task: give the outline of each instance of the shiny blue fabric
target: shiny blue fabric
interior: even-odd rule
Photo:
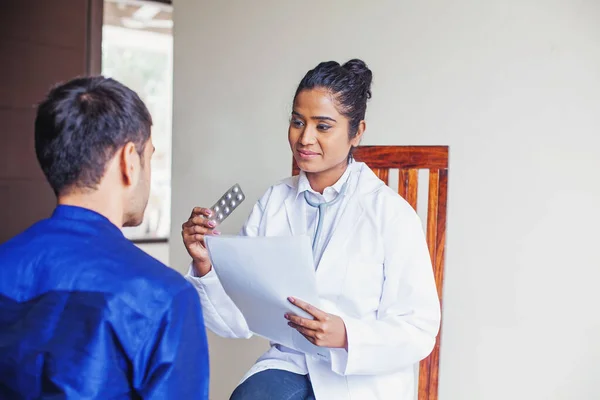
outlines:
[[[207,340],[199,299],[193,287],[177,272],[167,267],[140,250],[124,237],[118,228],[101,215],[86,209],[69,206],[58,206],[51,218],[39,222],[23,233],[0,246],[0,399],[127,399],[131,398],[166,399],[208,399],[209,364]]]

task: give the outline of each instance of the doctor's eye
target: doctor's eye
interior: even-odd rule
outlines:
[[[298,128],[300,128],[304,126],[304,122],[298,119],[291,119],[290,124],[295,127]]]

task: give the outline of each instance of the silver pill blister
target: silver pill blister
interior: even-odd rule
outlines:
[[[217,225],[221,223],[245,200],[245,196],[239,184],[235,184],[225,192],[217,202],[211,207],[212,213],[210,220],[214,221]]]

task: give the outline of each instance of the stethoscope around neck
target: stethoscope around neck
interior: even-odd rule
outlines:
[[[323,215],[326,208],[335,204],[341,200],[344,196],[346,192],[347,186],[348,181],[346,181],[340,190],[340,192],[336,198],[328,202],[324,202],[320,203],[310,200],[308,195],[308,191],[304,191],[304,198],[307,204],[318,209],[318,219],[317,228],[315,234],[313,238],[312,247],[314,253],[317,244],[321,233],[323,221]]]

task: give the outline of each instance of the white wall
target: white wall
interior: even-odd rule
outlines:
[[[175,5],[175,78],[173,184],[173,238],[180,237],[180,227],[194,205],[209,205],[235,181],[248,192],[248,200],[225,225],[225,233],[236,233],[257,197],[272,183],[289,174],[291,156],[286,143],[287,120],[295,87],[306,71],[321,61],[362,57],[374,71],[374,84],[364,144],[439,144],[451,146],[448,241],[440,381],[440,400],[569,399],[600,399],[600,387],[596,382],[600,355],[597,283],[600,278],[600,253],[597,249],[600,210],[600,2],[592,0],[416,1],[222,1],[176,0]],[[211,338],[213,399],[223,400],[265,345],[262,341],[227,341]],[[171,241],[171,264],[183,272],[189,260],[180,241]]]
[[[169,265],[169,243],[140,243],[136,246],[164,264]],[[174,238],[177,240],[180,236]]]

